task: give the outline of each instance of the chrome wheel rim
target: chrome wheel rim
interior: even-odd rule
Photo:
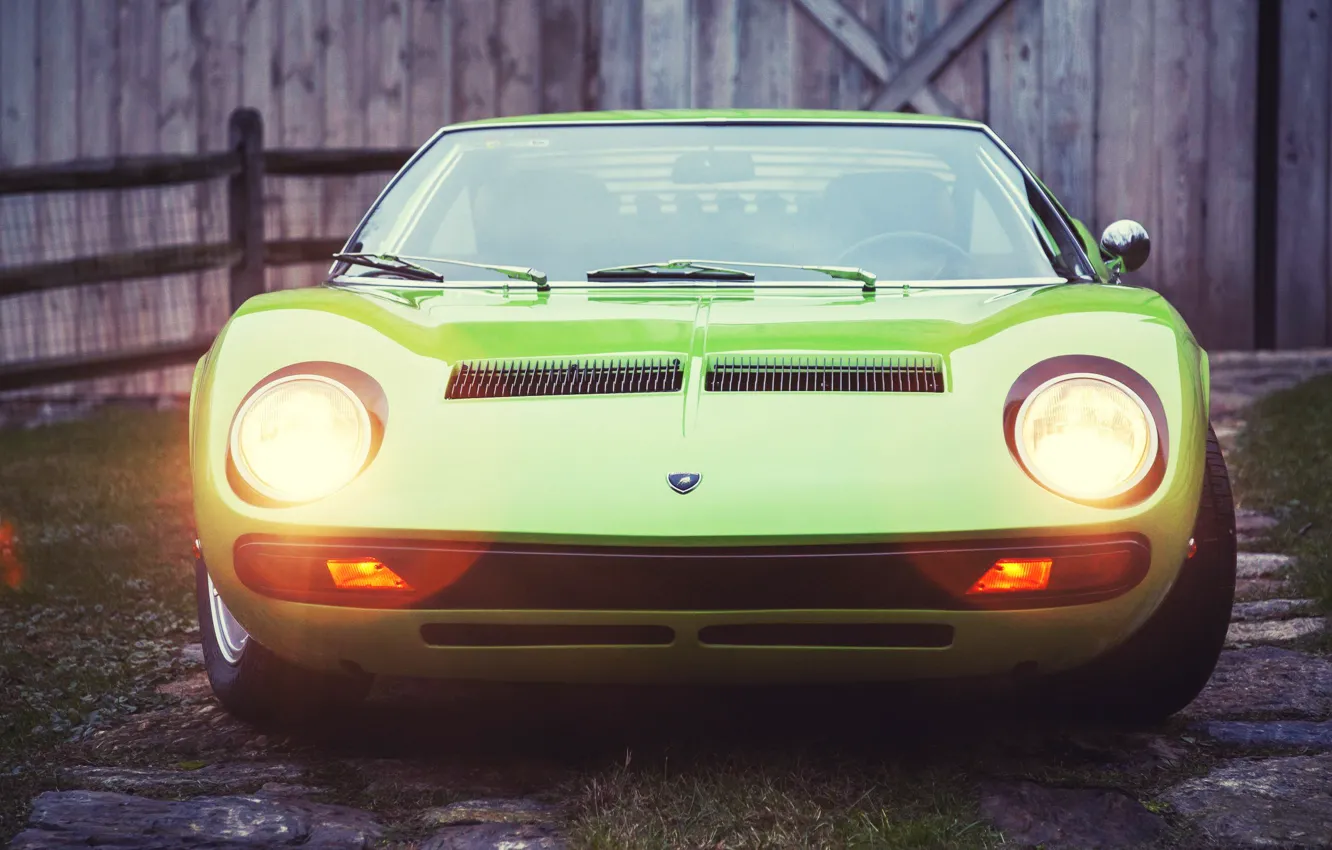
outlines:
[[[238,663],[249,637],[248,633],[233,616],[226,604],[221,598],[210,576],[208,586],[210,610],[215,640],[224,659],[228,663],[234,665]]]

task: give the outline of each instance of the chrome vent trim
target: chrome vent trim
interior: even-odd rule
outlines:
[[[446,392],[446,399],[470,399],[581,395],[659,393],[679,392],[683,385],[682,359],[678,356],[560,358],[460,361],[453,368]]]
[[[718,355],[709,359],[704,389],[711,392],[858,392],[943,393],[945,387],[942,356],[928,354],[903,354],[899,355],[830,356],[820,355]]]

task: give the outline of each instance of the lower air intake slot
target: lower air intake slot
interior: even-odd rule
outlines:
[[[683,385],[683,368],[681,358],[674,356],[579,358],[464,361],[454,365],[446,393],[447,399],[465,399],[680,392]]]
[[[770,624],[739,624],[703,627],[699,633],[699,642],[711,646],[779,647],[908,648],[942,648],[952,645],[954,630],[952,626],[940,624],[787,624],[774,623]]]
[[[704,388],[711,392],[858,392],[943,393],[944,389],[942,358],[935,355],[880,355],[879,356],[727,355],[710,358]]]
[[[669,627],[652,625],[520,625],[498,624],[454,624],[427,624],[421,627],[422,638],[428,645],[447,647],[587,646],[591,645],[614,646],[669,646],[674,640],[674,630]]]

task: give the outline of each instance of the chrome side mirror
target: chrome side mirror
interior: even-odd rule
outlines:
[[[1144,264],[1150,253],[1150,238],[1144,227],[1136,221],[1124,219],[1112,223],[1106,227],[1100,240],[1100,246],[1105,253],[1122,261],[1124,271],[1134,271]]]

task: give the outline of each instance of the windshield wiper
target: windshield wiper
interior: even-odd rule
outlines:
[[[589,271],[586,276],[588,281],[653,278],[658,279],[695,279],[752,281],[756,278],[752,273],[693,260],[668,260],[670,261],[608,267]]]
[[[334,260],[396,273],[410,279],[437,282],[443,282],[444,278],[441,274],[425,267],[390,254],[375,254],[352,252],[341,252],[331,255]]]
[[[738,266],[760,268],[777,268],[809,271],[822,274],[835,279],[859,282],[863,291],[874,292],[877,279],[873,273],[860,268],[829,265],[806,265],[724,260],[696,260],[678,259],[664,262],[611,267],[588,271],[587,280],[623,279],[630,277],[639,278],[686,279],[691,278],[750,281],[755,279],[754,274],[729,267]]]
[[[446,279],[443,275],[417,262],[430,262],[481,269],[501,274],[510,279],[522,280],[535,284],[538,291],[550,291],[547,276],[535,268],[477,263],[446,258],[360,253],[335,253],[332,258],[340,261],[398,273],[412,279],[443,283]]]
[[[809,271],[821,274],[834,279],[859,282],[863,291],[872,292],[876,289],[877,277],[874,273],[858,267],[827,265],[809,265],[755,262],[735,262],[734,265],[754,267],[778,268]]]

